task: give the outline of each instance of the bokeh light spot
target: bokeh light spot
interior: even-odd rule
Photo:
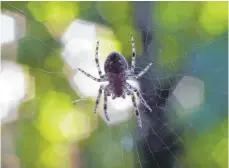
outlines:
[[[199,18],[199,22],[202,28],[208,33],[212,35],[218,35],[227,31],[228,27],[228,2],[205,2],[203,8],[201,9],[201,13]]]
[[[69,156],[70,154],[68,146],[63,144],[52,144],[54,145],[50,145],[46,148],[47,149],[43,151],[40,156],[40,160],[41,164],[50,168],[59,168],[68,167],[69,163]]]
[[[3,44],[11,42],[15,40],[16,38],[16,30],[15,32],[16,26],[15,19],[12,17],[5,14],[0,14],[1,22],[1,44]]]
[[[40,110],[40,114],[38,122],[38,127],[43,137],[50,142],[60,142],[65,140],[72,141],[78,140],[85,137],[85,136],[89,131],[89,121],[86,116],[80,113],[76,110],[73,107],[71,98],[67,95],[66,94],[52,91],[50,91],[45,95],[42,101]]]

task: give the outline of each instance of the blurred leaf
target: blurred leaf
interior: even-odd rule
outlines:
[[[36,93],[36,97],[37,101],[41,101],[43,100],[43,96],[49,91],[54,90],[54,87],[49,73],[46,73],[42,71],[42,68],[41,71],[37,70],[33,70],[33,73],[32,73],[35,78]]]
[[[132,11],[133,5],[132,7],[132,2],[127,1],[125,2],[112,1],[106,2],[99,2],[98,0],[97,5],[97,11],[98,9],[101,15],[106,21],[114,26],[114,25],[118,26],[117,25],[125,23],[132,23],[133,17],[132,19],[133,14]]]
[[[41,147],[42,149],[40,153],[40,159],[39,157],[40,164],[48,168],[68,168],[69,166],[69,161],[70,153],[69,146],[65,144],[53,144],[51,145],[41,144]]]
[[[104,27],[101,27],[97,26],[96,31],[97,40],[101,43],[100,44],[99,51],[100,49],[99,55],[104,59],[106,59],[108,55],[112,50],[115,51],[121,51],[121,45],[119,41],[115,35],[112,30]]]
[[[41,22],[45,21],[45,16],[47,13],[47,12],[44,7],[44,2],[28,2],[27,7],[30,12],[31,12],[35,19],[36,19]]]
[[[201,11],[199,18],[199,22],[203,29],[208,33],[212,35],[218,35],[228,30],[228,2],[204,2],[204,5]]]
[[[47,58],[48,53],[52,50],[52,47],[49,43],[49,46],[36,37],[28,37],[19,42],[18,52],[17,59],[19,62],[20,63],[25,64],[31,66],[35,68],[42,68],[43,66],[44,60],[46,56]]]
[[[28,19],[27,22],[28,27],[27,30],[27,36],[30,37],[35,37],[43,41],[44,40],[50,39],[51,37],[51,36],[44,24],[41,22],[39,22],[35,20]]]
[[[38,165],[37,158],[39,158],[40,143],[47,143],[45,144],[49,143],[43,139],[38,131],[34,126],[32,122],[27,120],[23,120],[18,123],[19,131],[18,129],[17,145],[18,152],[17,152],[20,158],[21,164],[21,166],[26,167],[35,167],[33,168],[39,167]]]
[[[62,134],[59,128],[59,125],[64,116],[69,112],[72,111],[71,100],[69,96],[63,93],[59,93],[54,91],[49,91],[43,98],[41,103],[40,110],[39,123],[38,127],[41,133],[44,138],[51,142],[56,142],[63,141],[65,138]]]
[[[55,90],[66,93],[67,94],[73,99],[77,99],[78,97],[76,94],[75,90],[71,87],[68,78],[67,80],[67,75],[65,71],[63,71],[64,65],[64,63],[60,55],[61,54],[61,50],[59,49],[57,49],[50,53],[50,55],[45,59],[44,66],[44,70],[45,68],[48,72],[46,73],[49,75],[50,79],[52,82],[54,89]]]
[[[78,10],[79,4],[76,2],[29,2],[28,4],[28,8],[36,19],[41,22],[45,22],[45,24],[51,34],[56,37],[56,36],[60,36],[75,17],[78,16]]]
[[[90,121],[88,117],[88,116],[73,108],[72,100],[71,99],[67,94],[53,91],[49,91],[44,97],[42,100],[40,108],[40,114],[39,118],[37,122],[37,126],[41,133],[44,138],[50,142],[54,143],[66,141],[72,141],[79,140],[88,136],[90,132]]]
[[[64,63],[60,55],[61,53],[61,51],[59,50],[54,50],[45,60],[44,66],[49,69],[53,72],[60,72],[62,70]]]
[[[132,54],[131,33],[133,35],[134,39],[135,45],[137,56],[141,55],[142,51],[142,43],[141,34],[135,30],[132,26],[127,24],[122,24],[124,25],[117,25],[117,28],[115,28],[115,33],[116,35],[118,40],[120,41],[122,50],[122,54],[127,58],[131,58]]]
[[[24,1],[17,2],[19,1],[2,1],[1,4],[1,9],[4,10],[4,9],[14,12],[16,12],[27,15],[28,16],[29,14],[27,9],[26,6],[28,2],[26,1],[22,2]]]
[[[179,52],[179,45],[177,41],[177,37],[174,35],[169,35],[161,33],[158,33],[157,36],[158,40],[160,44],[160,46],[158,58],[158,62],[161,68],[165,70],[164,68],[166,68],[167,72],[171,73],[175,72],[179,69],[180,65],[180,59],[177,59],[180,57]],[[168,73],[167,75],[169,75]]]
[[[186,132],[185,137],[185,154],[182,156],[180,156],[182,160],[186,162],[188,161],[189,166],[192,167],[203,168],[207,166],[213,167],[217,167],[223,168],[227,167],[227,161],[228,155],[227,157],[228,151],[227,153],[228,144],[225,142],[228,141],[228,120],[226,119],[217,125],[215,128],[210,131],[197,135],[195,134],[191,134],[190,132]],[[224,147],[221,146],[223,145]]]
[[[153,12],[153,18],[155,18],[160,25],[160,27],[162,27],[166,29],[168,31],[176,31],[179,29],[185,28],[188,24],[193,24],[191,19],[195,17],[196,7],[200,4],[197,2],[160,2],[155,4],[153,10],[156,12]]]

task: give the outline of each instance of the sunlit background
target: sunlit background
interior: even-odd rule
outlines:
[[[154,168],[224,168],[228,167],[228,82],[228,2],[98,2],[9,2],[3,1],[1,5],[1,52],[0,95],[1,141],[1,168]],[[130,64],[132,51],[130,40],[130,34],[134,35],[137,54],[137,72],[145,67],[149,61],[155,60],[151,70],[138,81],[130,81],[132,85],[141,90],[144,97],[153,110],[150,114],[144,107],[140,106],[143,125],[142,129],[138,128],[130,97],[112,100],[108,98],[108,113],[111,120],[107,121],[104,116],[102,97],[97,114],[93,114],[93,108],[100,84],[92,80],[75,69],[80,68],[93,75],[99,77],[94,59],[96,42],[100,41],[99,52],[99,61],[102,68],[108,54],[112,51],[117,51],[123,54]]]

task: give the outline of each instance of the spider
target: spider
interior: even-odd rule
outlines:
[[[125,99],[126,95],[131,96],[132,102],[135,110],[135,114],[137,117],[137,119],[139,127],[142,127],[142,124],[138,108],[137,106],[135,93],[140,100],[144,105],[150,112],[152,111],[150,107],[149,107],[139,91],[134,87],[127,82],[127,80],[136,80],[145,74],[149,69],[153,63],[154,62],[151,62],[141,71],[137,74],[134,74],[136,54],[134,40],[133,36],[131,34],[132,52],[132,58],[130,70],[128,67],[128,64],[124,56],[117,52],[111,52],[108,56],[105,62],[104,67],[105,74],[104,75],[102,74],[98,58],[98,55],[99,41],[97,42],[95,56],[95,60],[97,68],[100,78],[96,78],[83,70],[79,68],[77,69],[81,72],[88,77],[95,81],[99,82],[103,82],[107,81],[109,82],[107,85],[101,84],[99,89],[98,92],[97,98],[94,107],[94,112],[95,114],[98,106],[102,92],[103,90],[104,92],[104,103],[103,107],[105,116],[108,121],[110,120],[108,116],[107,109],[107,97],[112,95],[112,99],[114,99],[118,97],[123,97],[121,98]]]

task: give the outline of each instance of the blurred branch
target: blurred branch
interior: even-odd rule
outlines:
[[[144,67],[146,62],[154,61],[155,62],[151,68],[147,73],[144,78],[140,78],[140,83],[142,92],[145,93],[143,97],[146,100],[153,110],[153,114],[146,113],[142,113],[142,117],[144,120],[149,122],[149,124],[143,122],[144,128],[143,132],[146,132],[146,139],[142,137],[139,143],[141,154],[147,162],[143,166],[143,168],[149,167],[149,168],[158,166],[165,168],[172,167],[171,161],[171,155],[169,151],[159,151],[164,145],[158,138],[158,136],[164,141],[168,142],[168,146],[174,141],[172,136],[168,134],[167,128],[162,130],[163,124],[167,123],[168,111],[162,111],[161,107],[165,106],[167,100],[170,93],[170,89],[172,86],[168,85],[168,79],[158,86],[157,87],[158,83],[154,74],[156,72],[152,70],[157,68],[157,58],[151,56],[157,56],[157,51],[154,44],[156,41],[155,36],[153,31],[153,25],[151,16],[152,6],[152,2],[136,2],[135,11],[136,9],[136,25],[142,35],[143,51],[144,51],[137,61],[137,67]],[[146,154],[152,151],[159,150],[151,155]],[[146,141],[149,143],[147,148]],[[140,108],[144,111],[143,106]],[[141,136],[140,132],[137,136]],[[158,122],[159,119],[162,122]],[[154,131],[156,132],[152,132],[152,128]]]

